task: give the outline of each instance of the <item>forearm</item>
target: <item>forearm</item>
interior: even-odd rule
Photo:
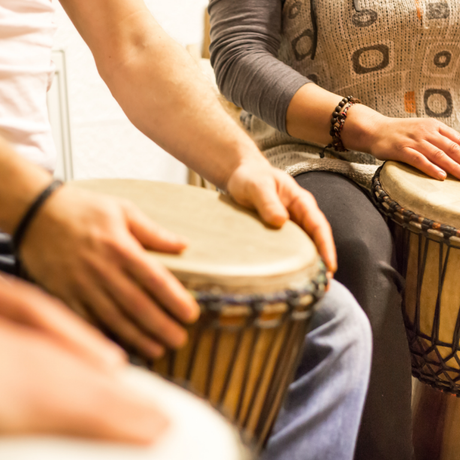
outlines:
[[[48,172],[20,157],[5,140],[0,137],[0,229],[10,234],[14,232],[17,225],[27,209],[38,195],[51,182],[51,177]]]
[[[339,103],[345,95],[336,95],[313,84],[304,86],[295,94],[290,103],[287,111],[287,131],[291,136],[321,145],[328,145],[331,140],[330,131],[332,114]],[[356,104],[349,110],[342,134],[343,143],[347,149],[355,150],[370,153],[371,149],[371,137],[378,119],[383,117],[375,111],[361,104]]]
[[[218,186],[224,188],[229,176],[242,160],[251,156],[261,157],[254,144],[248,137],[225,112],[218,101],[214,92],[186,51],[161,31],[153,37],[141,48],[135,48],[129,61],[125,63],[114,72],[109,73],[101,72],[112,93],[135,126],[164,149]]]

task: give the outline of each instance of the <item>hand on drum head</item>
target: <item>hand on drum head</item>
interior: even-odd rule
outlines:
[[[232,174],[227,183],[227,190],[238,203],[249,208],[256,209],[265,222],[276,227],[281,227],[289,217],[307,232],[316,244],[319,253],[323,259],[330,274],[334,274],[337,269],[336,252],[330,225],[324,215],[320,210],[313,196],[298,185],[292,177],[280,170],[272,167],[265,161],[244,161]]]
[[[150,357],[158,357],[163,354],[165,345],[172,348],[182,346],[187,338],[186,332],[179,322],[193,322],[199,315],[199,307],[191,296],[171,273],[148,256],[144,248],[173,253],[183,251],[187,242],[155,225],[130,203],[68,187],[64,187],[52,195],[40,210],[30,226],[21,246],[21,258],[28,273],[37,282],[89,320],[114,333],[125,343]]]
[[[393,160],[403,162],[415,167],[426,174],[438,180],[444,180],[447,172],[460,180],[460,134],[440,121],[433,119],[408,119],[388,118],[377,114],[369,120],[372,126],[368,137],[369,151],[377,158],[383,160]]]
[[[132,390],[120,382],[118,374],[103,368],[98,369],[80,357],[61,346],[61,341],[51,334],[0,318],[0,400],[0,434],[5,435],[36,434],[50,434],[78,436],[114,441],[141,444],[150,444],[158,438],[167,426],[167,420],[152,403],[134,395]]]
[[[126,356],[120,348],[108,340],[97,330],[88,325],[58,301],[35,287],[29,284],[11,277],[0,277],[0,317],[18,325],[24,326],[48,337],[64,348],[97,367],[109,370],[116,370],[126,363]]]

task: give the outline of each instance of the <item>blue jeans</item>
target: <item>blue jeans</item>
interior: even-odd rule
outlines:
[[[294,380],[290,387],[285,401],[265,450],[260,457],[264,460],[352,460],[369,381],[372,346],[370,326],[365,314],[348,290],[336,281],[332,281],[330,290],[314,309],[311,330],[306,336],[303,356]]]

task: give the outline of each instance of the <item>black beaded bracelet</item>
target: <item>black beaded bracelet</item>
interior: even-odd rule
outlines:
[[[324,159],[324,153],[326,149],[331,148],[338,152],[344,152],[348,150],[345,148],[341,138],[341,134],[346,120],[349,108],[355,104],[361,103],[361,101],[356,98],[352,96],[348,96],[343,98],[334,111],[332,115],[331,121],[331,125],[330,134],[332,138],[332,142],[325,147],[320,153],[320,157]]]
[[[17,258],[19,258],[19,248],[26,232],[31,222],[39,209],[51,194],[57,189],[63,185],[63,182],[60,180],[54,180],[35,200],[22,218],[15,231],[12,237],[12,243],[14,252]]]

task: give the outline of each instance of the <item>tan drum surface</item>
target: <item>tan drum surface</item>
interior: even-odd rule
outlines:
[[[293,377],[306,333],[313,304],[321,296],[325,286],[324,271],[313,243],[297,225],[290,221],[278,230],[265,225],[255,213],[235,204],[231,199],[216,192],[195,187],[134,180],[93,180],[73,183],[78,187],[131,200],[155,222],[189,239],[190,245],[181,255],[169,255],[150,252],[152,256],[168,267],[189,290],[193,292],[200,304],[202,313],[197,324],[189,328],[189,342],[182,350],[169,352],[160,360],[145,363],[149,368],[186,386],[204,397],[221,410],[260,448],[268,437],[288,385]]]
[[[185,460],[248,460],[253,457],[243,445],[237,432],[224,418],[203,401],[182,389],[148,372],[135,368],[131,368],[119,377],[125,381],[128,391],[134,391],[144,396],[146,400],[153,400],[159,409],[168,417],[170,425],[154,445],[147,447],[141,447],[123,444],[92,441],[82,439],[46,436],[34,437],[0,437],[0,458],[6,460]]]
[[[429,177],[423,173],[408,165],[396,162],[388,161],[380,174],[380,178],[382,186],[389,194],[393,200],[397,202],[402,206],[412,211],[429,219],[455,227],[460,229],[460,181],[450,175],[445,181],[440,181]]]
[[[77,181],[71,184],[82,188],[127,199],[134,202],[139,208],[157,223],[189,239],[191,243],[181,256],[153,253],[151,254],[169,268],[181,281],[186,282],[189,288],[203,288],[207,285],[234,292],[253,292],[256,287],[266,292],[275,291],[303,284],[306,278],[312,278],[317,272],[319,258],[313,244],[299,227],[292,222],[287,222],[281,230],[270,228],[259,219],[255,213],[235,204],[231,199],[216,192],[196,187],[148,181],[108,179],[100,180]]]

